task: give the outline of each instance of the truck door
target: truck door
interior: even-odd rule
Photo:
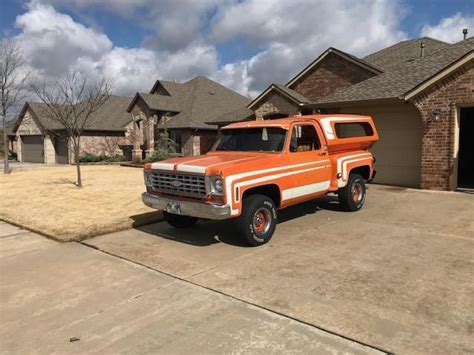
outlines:
[[[310,122],[294,123],[291,129],[291,137],[288,149],[289,162],[293,168],[294,174],[291,175],[292,184],[291,188],[282,191],[282,202],[287,202],[294,203],[305,200],[311,199],[319,195],[326,193],[329,187],[331,178],[331,166],[325,141],[321,139],[322,135],[318,126]]]

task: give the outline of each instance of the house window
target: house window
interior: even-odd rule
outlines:
[[[301,152],[319,150],[320,148],[320,143],[314,125],[295,125],[293,129],[292,136],[290,144],[290,152]]]

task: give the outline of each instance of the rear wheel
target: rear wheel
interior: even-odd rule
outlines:
[[[244,199],[241,217],[238,222],[241,232],[249,244],[253,246],[263,245],[270,240],[275,230],[277,222],[277,214],[276,207],[273,201],[269,198],[267,196],[255,194],[249,196]]]
[[[356,211],[360,210],[363,206],[365,202],[366,196],[366,187],[364,178],[358,174],[351,174],[348,181],[346,186],[338,190],[338,195],[340,204],[343,209],[347,211]]]
[[[167,223],[176,228],[187,228],[193,226],[198,220],[198,218],[189,216],[179,215],[174,214],[164,211],[163,216]]]

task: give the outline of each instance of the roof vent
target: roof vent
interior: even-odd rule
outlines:
[[[214,95],[214,92],[211,91],[207,92],[211,95]]]
[[[468,29],[466,28],[462,30],[463,35],[463,39],[465,40],[467,39]]]
[[[424,56],[425,44],[422,42],[420,45],[420,58],[423,58]]]

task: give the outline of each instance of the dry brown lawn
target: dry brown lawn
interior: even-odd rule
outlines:
[[[79,188],[74,185],[75,177],[75,166],[55,166],[16,170],[9,175],[0,174],[0,219],[7,221],[41,233],[61,241],[83,240],[89,237],[129,228],[153,222],[162,218],[160,213],[145,206],[141,201],[140,195],[144,191],[143,174],[142,169],[116,166],[82,166],[83,188]]]

